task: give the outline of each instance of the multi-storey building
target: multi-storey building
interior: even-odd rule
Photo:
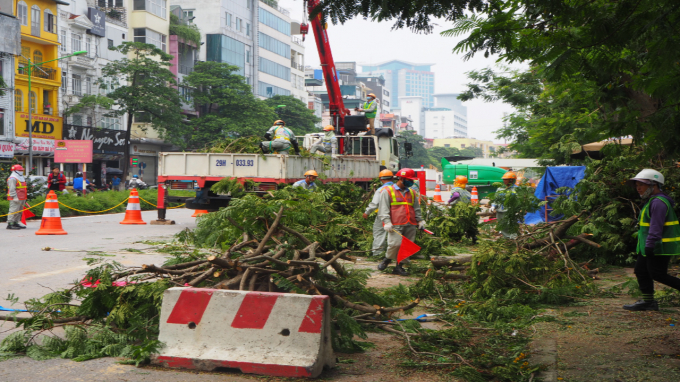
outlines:
[[[6,9],[0,6],[0,29],[3,35],[0,39],[0,77],[4,85],[0,91],[0,161],[10,161],[14,156],[14,122],[15,118],[14,107],[14,92],[13,94],[15,72],[14,57],[21,53],[21,31],[20,22],[16,15],[16,10],[9,1],[10,6]]]
[[[59,50],[59,41],[57,27],[57,4],[69,4],[59,0],[20,0],[15,3],[16,14],[21,26],[21,51],[15,62],[15,77],[14,88],[16,155],[25,162],[28,155],[29,137],[29,127],[33,132],[32,144],[34,155],[33,167],[39,175],[44,173],[54,155],[54,141],[62,138],[63,121],[59,115],[58,94],[62,79],[62,73],[56,61],[41,63],[57,59]],[[30,61],[38,65],[32,66],[30,89],[29,89],[28,66]],[[33,120],[30,127],[29,119]]]
[[[368,92],[375,94],[379,103],[381,112],[387,114],[389,114],[391,110],[391,95],[390,91],[386,87],[386,82],[382,75],[376,76],[366,76],[360,75],[356,77],[356,80],[365,84],[368,89]]]
[[[423,107],[434,107],[434,73],[430,70],[433,64],[425,63],[412,63],[400,60],[392,60],[386,62],[374,64],[362,65],[362,72],[358,75],[364,77],[366,76],[373,77],[382,75],[385,79],[385,86],[391,93],[392,103],[391,107],[395,108],[401,106],[399,99],[401,97],[408,97],[419,96],[423,98]]]
[[[477,148],[481,149],[484,158],[488,158],[492,155],[498,153],[503,144],[496,144],[492,141],[485,140],[481,140],[474,138],[451,138],[439,139],[435,138],[433,141],[433,147],[453,147],[461,149],[472,148]]]
[[[186,26],[191,25],[193,16],[192,13],[186,12],[180,6],[171,5],[171,24],[169,44],[169,52],[173,57],[169,69],[175,76],[182,103],[182,110],[185,120],[193,118],[197,115],[194,109],[191,93],[189,88],[183,85],[185,76],[189,75],[193,70],[198,57],[200,42],[191,41],[187,41],[173,32],[173,26],[175,23],[179,26]]]
[[[122,59],[126,56],[107,48],[117,46],[128,39],[127,12],[122,0],[71,0],[69,5],[60,5],[58,18],[59,48],[59,56],[64,57],[79,51],[86,51],[86,54],[66,58],[59,61],[62,72],[61,88],[59,94],[59,104],[61,113],[80,102],[87,95],[103,95],[111,91],[115,82],[102,76],[102,68],[110,62]],[[93,163],[87,167],[88,178],[94,180],[97,185],[106,181],[107,168],[120,168],[124,152],[124,130],[127,118],[110,116],[111,110],[97,106],[80,110],[76,113],[63,117],[64,124],[63,139],[93,140]],[[66,164],[61,167],[69,178],[82,169],[79,165]]]

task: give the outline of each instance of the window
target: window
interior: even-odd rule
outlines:
[[[246,35],[249,36],[250,36],[250,24],[248,23],[246,23]]]
[[[81,96],[82,94],[82,87],[81,76],[76,74],[72,74],[72,91],[74,95]]]
[[[263,33],[260,32],[258,41],[260,47],[282,56],[286,58],[290,58],[290,45],[284,43]]]
[[[15,90],[15,111],[19,111],[22,112],[24,111],[23,104],[23,94],[21,90]]]
[[[265,83],[260,81],[258,84],[258,91],[259,95],[269,98],[274,97],[272,96],[276,95],[290,96],[290,91],[286,89],[280,88],[276,86]]]
[[[83,124],[83,122],[82,115],[78,114],[73,114],[72,120],[72,124],[78,126],[82,126]]]
[[[241,32],[241,28],[242,20],[240,18],[236,18],[236,24],[235,29],[239,32]]]
[[[82,36],[79,34],[71,33],[71,52],[74,53],[82,50],[81,46],[82,40]]]
[[[157,16],[162,18],[166,18],[166,0],[133,0],[133,10],[145,10]]]
[[[180,96],[185,102],[189,103],[193,102],[192,101],[191,89],[186,87],[179,87],[179,90]]]
[[[190,19],[194,17],[193,14],[194,11],[192,10],[186,10],[182,12],[184,13],[183,14],[185,19]]]
[[[446,148],[450,147],[450,144],[444,144],[444,147],[448,147]]]
[[[87,36],[89,37],[86,37],[85,49],[87,52],[87,54],[86,54],[88,57],[92,55],[91,46],[91,37]]]
[[[27,26],[28,25],[27,21],[28,17],[28,10],[27,5],[24,1],[20,1],[17,5],[17,16],[20,21],[21,25]]]
[[[67,76],[64,72],[61,77],[61,88],[62,94],[65,94],[67,90]]]
[[[100,127],[110,129],[119,130],[121,129],[119,117],[110,117],[104,116],[100,122]]]
[[[465,144],[461,144],[461,148],[465,148],[467,146]]]
[[[251,9],[251,0],[246,0],[247,9]]]
[[[123,7],[123,0],[98,0],[98,6],[102,8],[104,8]]]
[[[60,49],[62,52],[66,52],[67,51],[66,46],[66,30],[61,30],[60,33],[60,41],[61,45]]]
[[[35,36],[40,36],[40,18],[41,12],[40,8],[36,5],[31,6],[31,34]]]
[[[5,135],[4,122],[4,110],[2,109],[0,109],[0,135]]]
[[[86,76],[85,79],[85,94],[90,95],[92,95],[93,94],[92,89],[92,80],[90,76]]]
[[[281,18],[267,11],[263,8],[259,8],[259,18],[260,22],[288,36],[292,35],[291,34],[291,29],[290,24]]]
[[[249,63],[250,63],[250,49],[247,49],[246,52],[246,62]]]
[[[29,94],[29,106],[31,110],[32,113],[35,113],[37,109],[36,108],[37,100],[37,96],[35,92],[33,91],[32,90]]]
[[[108,39],[108,47],[109,49],[114,47],[114,43],[112,39]]]
[[[157,32],[153,31],[149,29],[141,28],[134,28],[134,42],[141,42],[154,45],[165,52],[166,50],[166,36]]]
[[[43,55],[41,51],[37,50],[35,50],[33,56],[33,63],[35,64],[39,64],[43,62]]]
[[[246,45],[243,43],[237,40],[221,34],[217,35],[208,33],[206,42],[207,48],[206,56],[208,61],[227,63],[239,67],[239,70],[234,73],[243,76],[245,75],[246,49]]]
[[[291,81],[291,72],[290,68],[279,64],[261,57],[259,59],[259,69],[261,72],[269,74],[287,81]]]
[[[231,27],[232,23],[232,15],[230,13],[226,12],[225,13],[225,26],[227,27]]]
[[[141,112],[139,113],[135,113],[134,118],[134,122],[139,123],[147,123],[151,122],[151,116],[149,113]]]
[[[52,33],[56,33],[56,20],[55,16],[50,9],[45,9],[44,14],[45,12],[44,19],[44,31]]]

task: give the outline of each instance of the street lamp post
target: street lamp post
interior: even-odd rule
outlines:
[[[27,72],[28,80],[28,103],[29,125],[28,129],[29,133],[29,143],[28,147],[29,155],[29,164],[27,174],[33,169],[33,156],[32,125],[32,118],[31,95],[31,85],[32,67],[36,67],[40,70],[43,70],[38,66],[40,65],[51,62],[74,56],[82,55],[87,53],[87,51],[77,51],[72,54],[54,59],[38,63],[32,63],[29,57],[22,56],[27,60],[28,64],[28,74]],[[37,102],[37,95],[36,98],[36,108],[38,107]]]

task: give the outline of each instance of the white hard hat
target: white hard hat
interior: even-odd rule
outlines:
[[[651,169],[643,169],[633,178],[629,179],[628,184],[634,186],[636,181],[640,181],[647,184],[653,184],[653,182],[659,183],[660,185],[664,185],[664,176],[659,172],[655,170]]]

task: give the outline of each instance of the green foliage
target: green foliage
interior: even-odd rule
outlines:
[[[318,132],[319,130],[315,125],[322,121],[315,115],[313,110],[309,109],[306,104],[293,96],[288,96],[276,95],[263,101],[271,108],[277,110],[278,119],[283,119],[286,123],[286,127],[290,128],[296,135],[305,135],[303,134]],[[280,105],[285,105],[285,107],[276,109]]]
[[[409,158],[401,157],[400,160],[401,167],[416,168],[416,169],[423,165],[428,169],[430,164],[434,164],[426,149],[423,147],[424,141],[423,137],[419,135],[414,131],[403,131],[399,133],[400,153],[405,153],[402,144],[406,142],[411,143],[413,151],[413,155]]]
[[[498,210],[501,205],[505,212],[502,217],[498,219],[496,226],[497,230],[514,234],[519,232],[520,224],[523,224],[525,215],[528,213],[537,211],[540,207],[541,201],[534,196],[535,189],[525,184],[512,188],[513,192],[509,192],[503,183],[497,183],[493,185],[500,187],[494,194],[491,194],[490,199]]]
[[[201,42],[201,36],[200,31],[196,25],[192,23],[185,23],[181,22],[177,16],[171,13],[170,18],[170,22],[169,29],[170,35],[175,35],[182,39],[185,42],[189,42],[193,43],[197,47],[199,47]]]
[[[245,196],[246,192],[242,184],[238,180],[237,178],[225,178],[220,181],[216,183],[211,187],[211,191],[217,194],[230,195],[234,198],[239,198]]]
[[[209,62],[197,62],[193,72],[184,77],[184,85],[191,89],[192,96],[196,110],[200,112],[200,117],[191,120],[186,131],[181,134],[182,142],[176,143],[185,148],[196,148],[203,147],[216,140],[251,135],[263,136],[277,118],[272,108],[253,94],[251,85],[247,84],[244,77],[237,74],[239,68],[225,63]]]
[[[480,211],[480,206],[468,203],[457,203],[452,206],[439,206],[434,204],[427,206],[426,219],[428,222],[428,229],[432,230],[436,236],[451,241],[459,241],[464,237],[471,239],[477,235],[479,223],[479,217],[475,214]]]

